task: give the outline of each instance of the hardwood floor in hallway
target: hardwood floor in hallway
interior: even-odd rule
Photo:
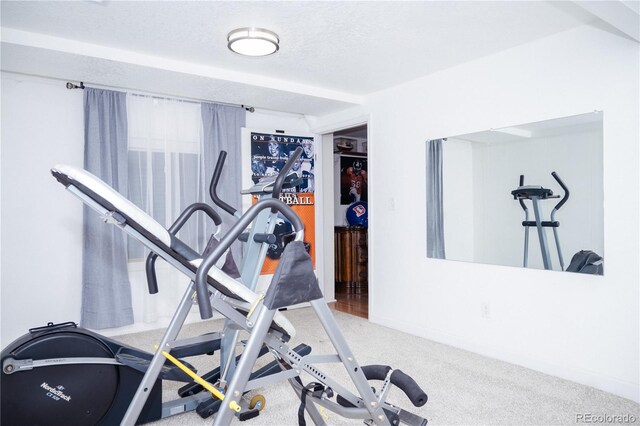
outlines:
[[[336,286],[336,294],[335,292],[336,301],[333,308],[339,311],[367,319],[368,317],[368,289],[366,285],[358,287],[350,286],[346,286],[342,284]]]

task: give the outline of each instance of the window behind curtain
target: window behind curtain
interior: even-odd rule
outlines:
[[[202,130],[200,103],[133,95],[128,97],[129,134],[128,145],[129,185],[129,199],[166,227],[170,226],[186,206],[201,199],[201,128]],[[179,235],[184,242],[199,251],[204,248],[206,235],[201,231],[204,218],[197,216],[182,229]],[[147,253],[139,242],[129,239],[129,260],[143,260]]]

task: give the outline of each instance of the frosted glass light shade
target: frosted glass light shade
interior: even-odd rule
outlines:
[[[264,56],[272,54],[279,50],[279,37],[273,32],[268,30],[257,28],[240,28],[232,31],[227,35],[228,47],[232,52],[247,56]]]

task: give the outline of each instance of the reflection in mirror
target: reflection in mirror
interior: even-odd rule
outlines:
[[[604,253],[603,184],[603,112],[591,113],[428,141],[427,154],[427,257],[482,263],[594,274],[602,274]]]

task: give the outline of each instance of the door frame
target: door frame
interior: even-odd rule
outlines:
[[[321,190],[316,204],[321,207],[316,209],[316,218],[323,236],[316,235],[316,239],[322,240],[320,269],[317,271],[325,299],[329,302],[335,301],[335,281],[334,228],[335,224],[334,215],[335,204],[334,199],[334,153],[333,134],[338,131],[363,125],[367,125],[367,153],[369,154],[371,145],[370,140],[370,115],[366,114],[357,116],[350,119],[328,124],[312,129],[312,133],[320,135],[321,144],[318,159],[321,171]],[[371,291],[373,278],[370,267],[368,272],[369,292],[368,304],[370,313],[372,304]],[[371,160],[367,154],[368,167],[367,171],[368,177],[368,187],[371,188]],[[368,246],[368,258],[371,259],[371,244]]]

